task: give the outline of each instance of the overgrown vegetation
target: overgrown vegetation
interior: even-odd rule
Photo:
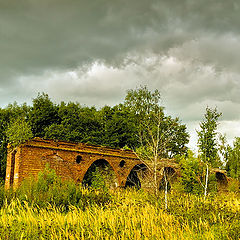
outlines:
[[[239,197],[236,193],[220,194],[212,194],[205,200],[200,196],[184,193],[173,188],[168,197],[169,201],[168,210],[165,212],[164,203],[164,194],[160,192],[158,196],[154,194],[133,188],[112,190],[104,188],[100,186],[92,188],[85,188],[72,182],[63,181],[57,176],[53,170],[46,168],[44,172],[40,173],[37,181],[32,179],[24,181],[20,188],[16,192],[10,191],[5,191],[1,187],[0,196],[1,207],[0,212],[0,235],[2,239],[239,239],[240,231],[240,202]]]
[[[50,205],[52,206],[59,207],[63,210],[67,211],[70,206],[75,206],[83,209],[87,206],[95,205],[99,205],[103,206],[111,201],[111,196],[106,190],[106,186],[101,182],[102,176],[94,176],[93,179],[97,183],[87,190],[88,189],[84,188],[72,181],[62,181],[60,177],[56,175],[55,171],[47,166],[44,171],[39,173],[37,181],[32,177],[23,181],[20,187],[14,191],[13,189],[6,191],[2,188],[0,197],[1,197],[0,203],[3,204],[5,199],[8,203],[16,199],[21,203],[27,203],[34,207],[46,208]]]
[[[220,142],[217,138],[218,134],[217,130],[218,120],[221,114],[215,109],[206,108],[204,119],[200,124],[198,144],[200,154],[196,157],[186,146],[189,136],[186,130],[186,126],[177,118],[173,118],[164,114],[164,109],[160,104],[160,95],[158,91],[151,92],[145,87],[141,87],[135,90],[128,90],[124,103],[112,107],[106,106],[100,109],[82,106],[78,103],[64,103],[56,104],[51,101],[47,94],[39,94],[33,101],[32,107],[25,104],[19,106],[16,102],[0,110],[0,182],[4,179],[5,173],[7,150],[7,144],[11,143],[13,148],[33,137],[39,137],[96,144],[119,148],[132,149],[138,154],[143,163],[133,168],[128,177],[126,186],[135,186],[135,188],[118,189],[114,174],[104,159],[99,159],[90,167],[85,176],[82,185],[71,181],[62,181],[53,170],[47,167],[44,171],[39,173],[37,181],[33,177],[25,180],[18,189],[5,191],[2,184],[0,188],[0,238],[7,239],[239,239],[240,233],[240,202],[239,198],[240,162],[240,139],[236,137],[233,148],[227,144],[224,135],[220,135]],[[219,194],[217,190],[216,174],[212,171],[212,167],[225,167],[231,179],[228,183],[228,191],[224,191]],[[181,178],[174,182],[174,170],[169,167],[162,167],[162,179],[159,179],[159,159],[174,157],[181,170]],[[147,174],[150,176],[145,186],[148,190],[141,189],[143,179]]]
[[[106,106],[99,109],[92,107],[83,106],[78,103],[68,102],[69,103],[62,102],[58,104],[53,103],[47,94],[43,93],[33,99],[31,107],[26,104],[18,105],[17,103],[11,104],[4,108],[0,109],[0,179],[4,181],[5,175],[7,148],[8,142],[15,146],[20,144],[32,137],[37,137],[95,144],[118,148],[128,147],[131,149],[135,149],[141,146],[137,133],[139,129],[139,116],[138,112],[134,111],[129,103],[128,93],[125,102],[112,107]],[[165,157],[173,157],[178,154],[186,153],[186,145],[188,142],[188,136],[185,125],[178,120],[166,115],[161,106],[161,118],[162,126],[168,126],[174,123],[174,128],[171,128],[174,133],[174,138],[168,142],[168,151],[163,152]],[[142,101],[146,100],[151,92],[143,86],[138,90],[146,92]]]

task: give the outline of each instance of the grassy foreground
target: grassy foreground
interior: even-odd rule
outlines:
[[[156,197],[148,193],[141,191],[119,189],[119,191],[109,192],[94,190],[95,198],[97,202],[91,201],[85,197],[86,204],[69,204],[68,208],[50,203],[42,207],[26,199],[20,199],[16,197],[3,204],[0,211],[0,239],[177,239],[240,239],[240,198],[235,194],[222,194],[211,196],[205,201],[200,197],[192,195],[175,192],[170,193],[168,198],[169,206],[168,211],[164,210],[164,195]],[[89,196],[93,197],[93,191],[79,187],[82,195],[80,196]],[[106,199],[99,204],[99,198]],[[108,198],[101,198],[107,194]]]

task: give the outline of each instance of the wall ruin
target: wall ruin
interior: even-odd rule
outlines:
[[[57,172],[55,173],[63,179],[63,180],[72,179],[77,182],[82,182],[83,178],[87,171],[94,162],[98,160],[103,159],[108,162],[114,171],[117,177],[117,186],[125,186],[129,174],[135,166],[142,163],[132,151],[117,149],[80,143],[74,143],[59,141],[45,140],[38,138],[36,138],[21,145],[15,150],[8,149],[6,176],[5,186],[8,190],[11,186],[16,187],[27,177],[32,176],[36,177],[40,171],[43,171],[47,164]]]
[[[118,149],[81,143],[74,143],[61,141],[45,140],[39,138],[35,138],[12,150],[9,145],[8,149],[7,164],[5,186],[6,189],[18,187],[24,179],[31,176],[36,177],[40,171],[44,170],[47,164],[57,172],[55,173],[64,180],[72,179],[76,182],[82,182],[87,172],[94,163],[101,161],[107,162],[113,170],[116,176],[116,181],[115,186],[125,187],[125,186],[150,187],[151,183],[147,181],[146,175],[144,172],[147,168],[132,151],[128,150]],[[173,175],[175,179],[181,175],[179,167],[173,160],[167,159],[162,159],[158,166],[158,174],[159,184],[161,184],[161,180],[163,177],[163,170],[165,169],[169,170],[169,174]],[[215,170],[219,188],[226,188],[228,180],[224,172],[220,170]],[[139,176],[145,177],[145,182],[136,178],[141,177]],[[137,171],[142,170],[144,171],[141,173]]]

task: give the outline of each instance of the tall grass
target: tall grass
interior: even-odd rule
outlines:
[[[120,190],[111,193],[112,197],[112,201],[105,205],[90,204],[83,209],[76,206],[71,205],[67,212],[65,207],[49,205],[44,207],[34,206],[30,205],[29,202],[16,199],[4,204],[0,211],[0,233],[1,239],[239,239],[240,233],[240,201],[235,195],[229,196],[227,200],[222,197],[217,197],[211,198],[204,202],[202,198],[185,194],[180,196],[176,193],[170,194],[170,207],[168,211],[164,211],[163,196],[159,196],[158,199],[142,191],[128,190]],[[85,190],[86,195],[89,190]]]
[[[164,208],[164,193],[157,196],[153,195],[142,190],[128,189],[106,190],[105,188],[93,189],[84,188],[71,182],[62,182],[51,171],[39,176],[38,182],[31,180],[26,182],[15,192],[8,191],[8,192],[1,191],[0,194],[2,198],[2,206],[0,210],[0,239],[174,239],[239,239],[240,235],[240,199],[238,195],[232,193],[216,194],[208,197],[206,201],[201,197],[194,195],[181,193],[177,191],[172,191],[168,197],[169,207],[167,211]]]

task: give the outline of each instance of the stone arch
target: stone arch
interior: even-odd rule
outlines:
[[[159,190],[161,190],[165,189],[165,183],[164,170],[165,172],[168,184],[168,190],[172,189],[171,188],[172,183],[175,181],[177,172],[176,171],[173,167],[169,166],[166,166],[162,168],[162,175],[161,179],[159,183]]]
[[[98,181],[104,181],[104,183],[107,187],[112,188],[114,188],[118,186],[119,185],[118,181],[118,177],[112,165],[105,159],[98,159],[94,161],[93,161],[91,165],[88,167],[83,176],[82,181],[83,185],[87,186],[91,186],[93,183],[94,179],[94,177],[96,181],[97,179],[95,178],[99,178]]]
[[[219,190],[223,190],[227,188],[228,184],[228,180],[225,174],[221,172],[216,171],[215,176],[217,181],[218,187]]]
[[[140,188],[144,185],[144,181],[147,177],[148,173],[148,168],[145,164],[141,163],[136,165],[130,170],[128,175],[126,179],[125,186],[126,187],[133,187]]]

